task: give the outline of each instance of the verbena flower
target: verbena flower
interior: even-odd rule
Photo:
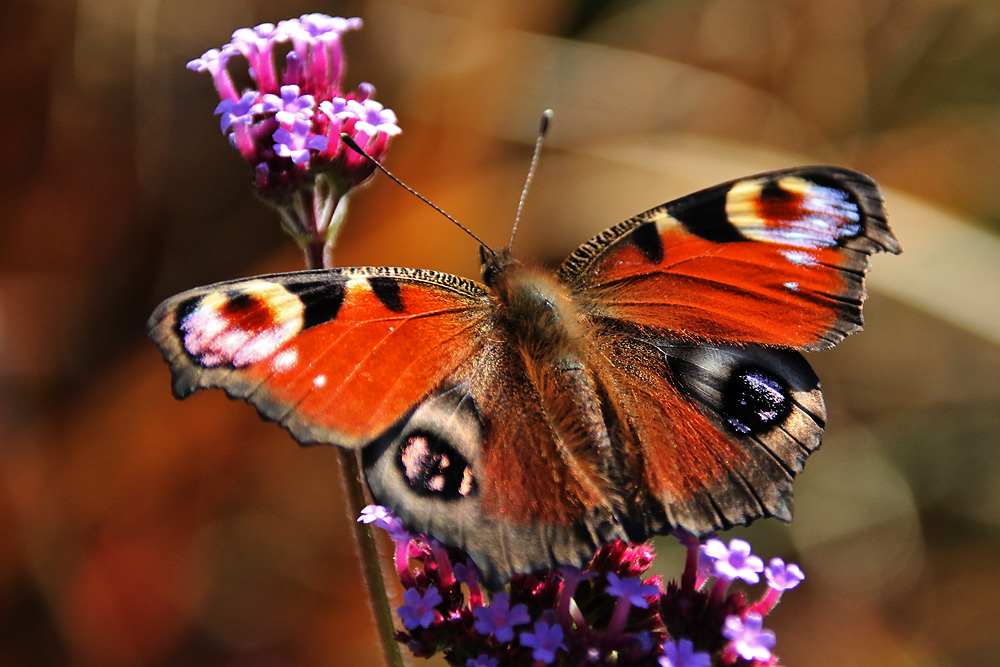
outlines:
[[[664,644],[663,653],[658,660],[660,667],[711,667],[711,656],[706,652],[695,650],[693,642],[687,639],[681,639],[677,641],[668,641]]]
[[[763,562],[759,557],[752,555],[749,543],[740,539],[733,539],[728,546],[718,539],[710,539],[702,548],[703,553],[714,562],[714,575],[730,580],[741,579],[750,584],[756,584],[760,579],[759,574],[764,568]]]
[[[555,661],[557,652],[565,650],[567,646],[563,644],[564,631],[558,624],[539,621],[533,625],[533,632],[524,631],[520,636],[520,641],[522,645],[533,649],[532,654],[533,659],[542,661],[546,664],[551,664]]]
[[[444,601],[436,589],[431,588],[422,594],[417,589],[409,588],[403,594],[404,605],[397,608],[397,613],[404,626],[409,630],[413,630],[419,627],[429,628],[436,618],[435,607]]]
[[[804,578],[804,572],[795,564],[786,565],[781,558],[772,558],[765,570],[765,576],[768,582],[768,589],[764,597],[753,605],[752,610],[763,615],[769,613],[779,601],[783,592],[796,587]]]
[[[745,618],[735,615],[728,617],[721,633],[732,642],[725,651],[731,656],[735,654],[749,661],[769,661],[772,656],[771,652],[776,640],[775,635],[772,631],[763,629],[763,619],[760,614],[753,612],[748,612]]]
[[[499,642],[510,642],[514,635],[514,626],[528,624],[531,620],[525,604],[519,604],[511,608],[509,604],[509,596],[504,593],[499,593],[493,597],[490,605],[473,608],[473,615],[475,619],[474,627],[479,634],[488,635],[492,634]]]
[[[374,99],[374,86],[363,82],[356,90],[344,92],[342,84],[346,64],[341,42],[344,33],[361,28],[361,19],[309,14],[293,19],[235,30],[231,42],[187,63],[190,70],[210,72],[221,101],[215,111],[220,117],[220,128],[250,167],[251,181],[257,193],[281,211],[287,229],[301,245],[331,245],[339,224],[346,194],[374,174],[374,163],[345,146],[340,134],[347,134],[373,158],[382,160],[392,137],[400,133],[395,114]],[[237,90],[230,70],[236,60],[242,60],[253,86],[245,90]]]
[[[689,552],[681,579],[663,584],[658,577],[644,577],[655,556],[650,545],[613,542],[601,547],[584,570],[565,567],[529,575],[515,575],[505,588],[490,595],[481,588],[476,567],[460,550],[447,548],[427,536],[410,534],[385,507],[369,506],[358,520],[388,530],[396,543],[396,569],[406,590],[398,615],[403,628],[395,637],[415,656],[424,658],[441,652],[449,664],[464,667],[511,667],[523,665],[581,666],[595,664],[614,664],[624,667],[705,667],[727,665],[762,667],[776,665],[774,632],[763,628],[763,617],[774,607],[782,591],[795,587],[802,579],[799,567],[774,558],[766,568],[744,540],[702,545],[689,535],[678,533]],[[762,569],[769,583],[761,598],[749,602],[746,590],[730,591],[734,581],[750,579]]]

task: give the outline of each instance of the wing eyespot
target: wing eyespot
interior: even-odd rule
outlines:
[[[442,500],[453,500],[468,497],[476,491],[477,485],[472,468],[466,458],[444,439],[428,430],[420,430],[410,433],[400,447],[396,463],[402,475],[414,493],[424,496],[433,496]]]
[[[729,426],[739,433],[745,435],[759,435],[767,432],[784,422],[791,408],[791,398],[788,386],[780,377],[759,367],[749,366],[735,368],[729,376],[722,391],[722,400],[721,413]]]

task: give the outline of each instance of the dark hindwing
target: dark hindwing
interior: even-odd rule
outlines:
[[[644,515],[632,518],[649,533],[663,533],[677,526],[699,535],[771,516],[787,521],[791,518],[792,482],[810,453],[819,447],[825,420],[825,409],[817,377],[797,352],[721,345],[694,345],[681,341],[608,338],[602,346],[602,357],[615,360],[613,368],[606,363],[604,377],[611,387],[621,423],[623,446],[638,452],[634,477],[645,496],[636,497],[635,509]]]

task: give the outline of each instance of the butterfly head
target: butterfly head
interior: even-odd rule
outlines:
[[[510,248],[505,248],[497,251],[485,245],[480,245],[481,271],[484,283],[491,289],[496,288],[501,277],[512,267],[521,263],[513,257]]]

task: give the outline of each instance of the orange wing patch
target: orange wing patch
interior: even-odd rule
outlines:
[[[148,328],[172,367],[175,394],[182,397],[204,387],[222,387],[231,397],[246,398],[266,418],[280,422],[301,442],[359,447],[386,430],[481,347],[480,327],[487,312],[482,289],[467,280],[432,272],[400,269],[374,268],[303,272],[219,284],[186,292],[164,302],[151,317]]]
[[[480,345],[478,330],[482,322],[467,305],[457,306],[452,296],[411,285],[401,286],[399,292],[404,312],[393,312],[361,281],[348,283],[345,303],[335,319],[302,332],[281,351],[309,361],[283,371],[261,368],[269,376],[269,391],[276,400],[295,406],[298,416],[339,435],[350,443],[370,440],[389,427],[407,410],[436,387],[476,351]]]
[[[860,309],[860,278],[843,267],[845,259],[832,248],[802,248],[750,242],[715,243],[688,233],[679,223],[666,220],[655,223],[664,249],[664,259],[654,266],[640,249],[626,242],[608,251],[597,268],[598,279],[588,290],[593,309],[602,314],[666,332],[680,339],[766,344],[807,348],[822,340],[842,322],[858,324],[843,302]]]

